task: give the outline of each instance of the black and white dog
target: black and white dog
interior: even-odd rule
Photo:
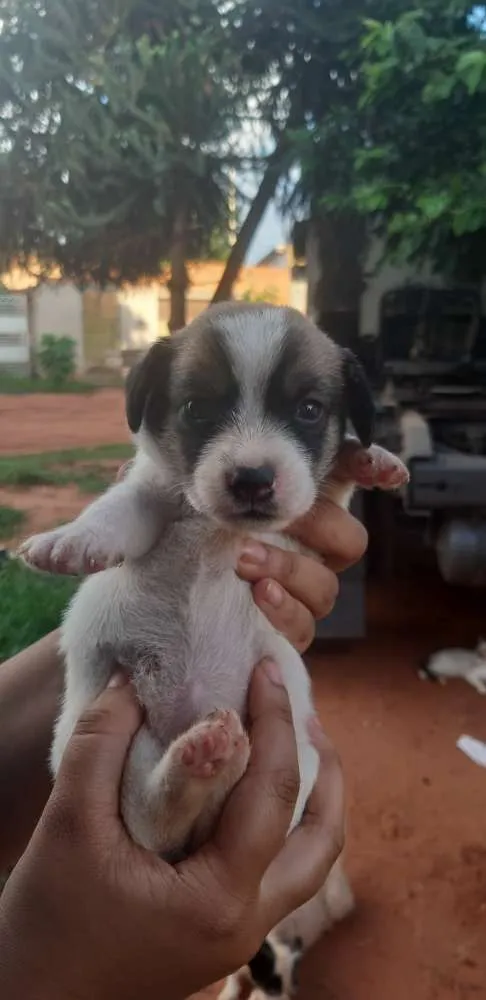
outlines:
[[[97,500],[73,523],[28,540],[20,551],[26,562],[39,569],[90,576],[79,589],[64,620],[61,639],[66,666],[64,703],[55,730],[51,761],[54,774],[80,714],[105,687],[115,662],[127,668],[147,718],[132,745],[122,788],[122,812],[131,835],[140,844],[171,859],[192,848],[208,835],[225,798],[246,769],[250,747],[243,723],[249,681],[254,665],[264,656],[277,661],[288,692],[297,741],[301,786],[291,828],[298,824],[317,774],[318,756],[307,735],[307,720],[313,713],[309,677],[299,654],[269,623],[253,602],[249,585],[238,578],[235,568],[243,537],[249,534],[285,548],[299,548],[284,531],[323,494],[346,506],[356,484],[394,488],[405,481],[407,472],[397,458],[372,445],[373,403],[358,361],[294,310],[263,305],[229,304],[211,308],[174,337],[157,341],[127,379],[127,419],[136,441],[137,456],[126,478]],[[333,480],[332,467],[350,420],[360,441],[350,450],[349,481]]]

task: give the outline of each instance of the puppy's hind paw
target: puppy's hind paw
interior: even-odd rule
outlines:
[[[190,779],[203,780],[227,777],[231,784],[236,783],[245,771],[249,756],[249,742],[238,715],[233,711],[218,711],[202,722],[197,724],[179,738],[172,748],[172,767],[180,769]]]

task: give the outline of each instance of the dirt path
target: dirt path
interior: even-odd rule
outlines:
[[[439,584],[420,590],[413,600],[400,591],[383,607],[383,594],[375,595],[372,630],[367,641],[346,653],[329,653],[311,658],[320,714],[341,753],[346,773],[349,807],[348,866],[359,904],[354,918],[315,948],[307,960],[302,975],[301,1000],[454,1000],[471,1000],[486,995],[486,771],[473,764],[454,747],[463,732],[486,740],[486,700],[462,682],[451,682],[445,687],[419,681],[414,670],[422,654],[447,643],[474,644],[483,621],[479,595],[470,603],[461,596],[459,609],[454,593]]]
[[[104,389],[87,394],[66,394],[0,395],[0,454],[33,453],[80,447],[124,442],[130,439],[124,413],[124,397],[122,389]]]

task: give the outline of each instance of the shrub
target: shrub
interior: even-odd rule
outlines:
[[[75,371],[75,356],[76,348],[75,341],[67,336],[62,336],[46,333],[41,337],[41,344],[38,354],[40,365],[44,375],[49,380],[56,386],[60,386],[71,378]]]

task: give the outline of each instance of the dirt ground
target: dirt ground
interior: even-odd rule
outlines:
[[[348,805],[347,867],[358,902],[355,914],[318,943],[302,962],[299,1000],[478,1000],[486,995],[486,773],[456,749],[456,739],[464,733],[486,740],[486,700],[461,681],[450,682],[444,687],[419,680],[415,671],[422,655],[441,645],[474,643],[484,621],[484,597],[463,597],[432,578],[413,588],[396,586],[392,591],[371,587],[369,597],[369,638],[341,650],[337,647],[315,650],[309,657],[319,715],[342,756],[345,771]]]
[[[114,388],[100,390],[93,393],[75,394],[64,394],[0,395],[0,454],[26,454],[80,447],[126,442],[130,438],[125,419],[123,390]]]
[[[446,587],[433,577],[385,588],[369,587],[369,633],[367,639],[346,648],[330,647],[313,651],[309,657],[318,708],[325,727],[339,748],[345,768],[349,815],[347,865],[357,898],[357,914],[319,943],[303,962],[300,1000],[475,1000],[486,995],[486,772],[456,750],[455,742],[463,732],[486,740],[486,700],[462,682],[450,682],[444,687],[419,681],[415,671],[423,654],[451,643],[472,645],[485,623],[484,593],[461,593]],[[0,397],[1,452],[26,452],[125,441],[122,393],[109,389],[90,397]],[[41,487],[42,507],[53,523],[73,514],[87,501],[67,488]]]

